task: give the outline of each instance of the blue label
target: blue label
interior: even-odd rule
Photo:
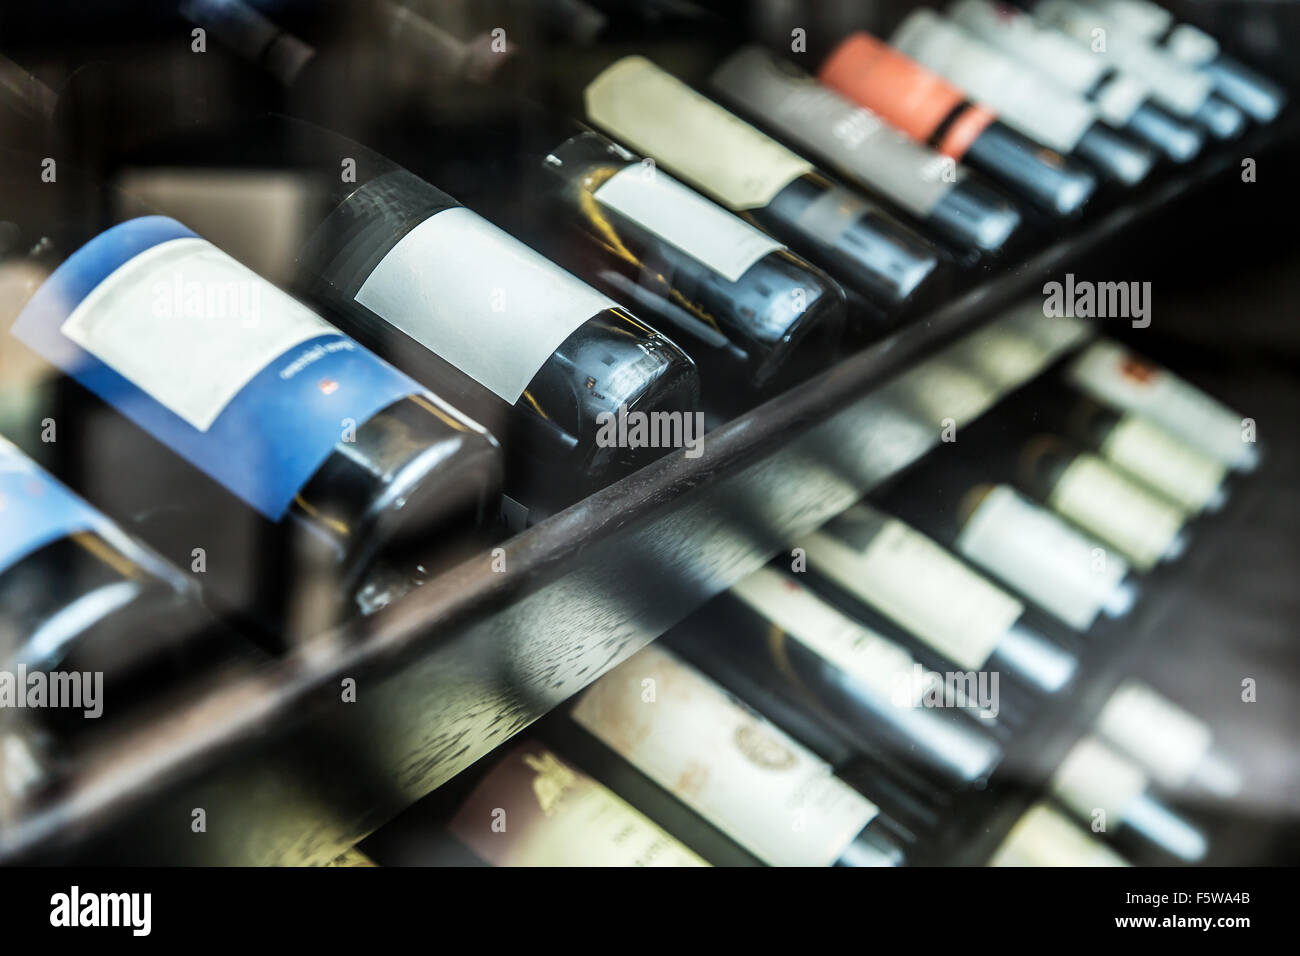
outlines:
[[[15,449],[0,439],[0,574],[23,558],[55,540],[79,532],[104,529],[107,524],[106,519]]]
[[[201,240],[181,224],[163,217],[144,217],[117,225],[91,240],[56,269],[22,311],[12,330],[16,337],[267,517],[277,521],[351,426],[357,428],[382,408],[423,388],[267,282]],[[217,309],[210,293],[236,287],[258,307],[251,324]],[[195,398],[184,391],[185,375],[193,376]],[[220,302],[224,311],[238,296]]]

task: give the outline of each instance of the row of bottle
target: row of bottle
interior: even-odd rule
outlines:
[[[587,286],[418,177],[354,143],[288,120],[257,125],[235,147],[289,142],[314,158],[327,198],[301,254],[296,290],[333,324],[327,324],[171,220],[134,215],[98,236],[76,221],[83,182],[33,182],[46,167],[32,158],[9,158],[5,209],[7,248],[33,252],[8,266],[24,274],[10,307],[16,339],[70,378],[30,407],[32,423],[64,425],[63,446],[27,430],[14,438],[67,481],[88,469],[70,443],[114,444],[129,466],[96,503],[140,532],[182,568],[198,546],[221,568],[241,564],[239,541],[257,537],[296,562],[338,567],[345,594],[376,553],[492,520],[502,470],[512,513],[536,519],[626,473],[663,450],[602,442],[599,422],[624,410],[687,416],[695,410],[700,381],[686,352],[624,307],[630,301],[691,345],[718,406],[748,388],[777,387],[781,371],[817,366],[845,318],[843,285],[887,314],[930,270],[934,257],[899,254],[898,224],[850,196],[803,160],[640,57],[621,58],[583,88],[584,116],[647,151],[721,204],[712,204],[612,141],[586,130],[540,151],[528,167],[550,186],[524,192],[550,196],[579,241],[535,244],[594,284]],[[260,575],[214,588],[231,608],[246,609],[294,590]],[[735,193],[726,182],[759,182],[761,195]],[[357,342],[393,361],[401,373],[372,358]],[[202,322],[168,322],[173,312]],[[92,209],[115,204],[96,194]],[[834,280],[800,253],[831,269]]]
[[[386,864],[485,861],[500,865],[766,863],[770,865],[898,865],[952,804],[935,793],[967,794],[1035,770],[1005,763],[1014,737],[1025,730],[1046,697],[1068,686],[1088,642],[1134,609],[1142,574],[1182,553],[1197,516],[1224,506],[1238,472],[1258,459],[1238,415],[1176,376],[1105,339],[1069,359],[1055,375],[1014,394],[989,418],[1008,423],[1012,438],[962,436],[890,487],[801,540],[789,560],[793,573],[766,566],[584,691],[562,713],[543,719],[528,742],[488,758],[372,838],[366,850]],[[1126,857],[1153,862],[1197,862],[1210,848],[1194,802],[1233,797],[1242,782],[1204,722],[1148,685],[1130,678],[1113,690],[1093,722],[1042,778],[1044,792],[989,860],[996,865],[1123,865]],[[1040,439],[1025,440],[1026,425],[1059,429],[1047,468]]]
[[[603,676],[566,709],[480,762],[368,838],[361,850],[380,865],[620,866],[768,865],[773,866],[900,866],[924,858],[924,830],[952,805],[927,804],[907,782],[876,765],[860,766],[824,744],[786,730],[747,697],[661,645],[653,644]],[[1173,763],[1166,755],[1137,754],[1121,749],[1148,721],[1159,721],[1167,746],[1213,761],[1210,731],[1201,721],[1139,681],[1129,681],[1115,691],[1097,720],[1097,735],[1085,737],[1070,750],[1043,794],[986,861],[991,865],[1126,865],[1125,856],[1148,862],[1197,862],[1209,849],[1202,831],[1170,807],[1162,779]]]

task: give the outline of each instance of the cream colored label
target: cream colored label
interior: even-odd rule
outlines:
[[[1076,38],[1113,68],[1129,72],[1149,85],[1154,98],[1181,116],[1191,116],[1204,103],[1212,88],[1210,79],[1195,72],[1169,54],[1152,46],[1146,38],[1125,29],[1122,23],[1098,11],[1068,0],[1039,0],[1032,9],[1035,16]],[[1105,49],[1097,49],[1094,44],[1098,35],[1097,31],[1104,31]]]
[[[1211,747],[1213,734],[1206,724],[1141,682],[1131,681],[1117,689],[1099,715],[1096,726],[1097,732],[1144,766],[1165,786],[1175,789],[1185,785]]]
[[[1076,744],[1059,767],[1052,781],[1053,794],[1083,820],[1092,823],[1097,810],[1103,810],[1106,816],[1105,823],[1109,830],[1122,822],[1129,807],[1146,790],[1147,778],[1140,768],[1093,737],[1087,737]]]
[[[1225,466],[1195,449],[1176,436],[1138,416],[1127,414],[1112,428],[1101,449],[1103,457],[1159,492],[1193,514],[1202,510],[1222,484],[1226,476]]]
[[[756,262],[768,254],[786,248],[766,234],[663,173],[637,163],[624,168],[603,183],[593,194],[600,203],[622,214],[732,282],[736,282]]]
[[[989,862],[990,866],[1009,867],[1124,867],[1130,864],[1073,822],[1041,802],[1030,808],[1018,821]]]
[[[1129,569],[1125,560],[1110,554],[1051,512],[1035,504],[1006,485],[998,485],[984,499],[963,527],[955,544],[959,552],[1077,630],[1087,630]]]
[[[61,332],[199,431],[206,431],[230,402],[264,367],[297,344],[339,330],[226,254],[201,238],[178,238],[161,243],[132,258],[109,275],[80,302],[61,327]],[[193,306],[188,297],[193,289],[200,290]]]
[[[903,679],[911,688],[915,661],[906,650],[840,613],[789,576],[765,567],[733,586],[732,593],[816,655],[848,674],[865,687],[894,702]],[[919,692],[911,703],[920,701]]]
[[[852,544],[836,531],[823,530],[808,538],[806,551],[812,565],[963,669],[981,669],[1005,633],[1023,613],[1024,606],[923,535],[898,520],[889,518],[859,505],[841,516],[855,522],[865,534]]]
[[[1074,385],[1102,402],[1122,410],[1138,414],[1167,429],[1193,446],[1227,465],[1239,467],[1253,455],[1251,445],[1243,439],[1243,420],[1240,415],[1164,368],[1153,364],[1110,340],[1100,340],[1086,349],[1069,369],[1068,377]]]
[[[1156,565],[1167,550],[1184,523],[1184,512],[1168,501],[1148,491],[1094,455],[1080,453],[1058,479],[1049,497],[1049,504],[1062,515],[1117,548],[1141,570],[1149,570]]]
[[[1090,126],[1097,121],[1096,110],[1081,97],[993,49],[928,10],[921,9],[914,12],[897,28],[890,41],[895,48],[945,77],[972,98],[995,109],[1003,121],[1053,149],[1063,152],[1072,151]]]
[[[483,858],[496,866],[704,866],[708,864],[603,785],[566,764],[549,751],[530,741],[513,750],[486,776],[453,819],[448,829]]]
[[[754,115],[761,115],[802,148],[828,161],[838,172],[878,190],[915,215],[925,217],[966,173],[950,161],[895,130],[873,113],[844,98],[806,74],[795,73],[764,49],[747,46],[729,57],[711,77],[714,86]]]
[[[587,117],[633,149],[652,158],[735,212],[765,206],[790,182],[814,169],[809,163],[641,56],[629,56],[608,67],[587,86],[584,97]]]
[[[834,775],[831,767],[757,714],[744,708],[713,682],[669,652],[651,645],[600,679],[584,693],[573,711],[574,720],[703,817],[767,864],[775,866],[830,866],[877,813],[877,807]]]

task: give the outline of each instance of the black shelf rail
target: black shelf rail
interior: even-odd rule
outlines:
[[[697,459],[676,452],[430,581],[391,606],[321,638],[257,672],[174,707],[100,747],[57,792],[0,832],[0,861],[325,864],[404,808],[483,756],[774,555],[791,539],[812,530],[924,453],[887,385],[891,378],[988,321],[1066,266],[1076,269],[1109,243],[1130,242],[1163,209],[1217,178],[1236,177],[1241,156],[1258,156],[1292,139],[1300,124],[1293,115],[1162,179],[1132,201],[1108,210],[884,339],[709,433]],[[342,687],[355,681],[356,702],[344,702]]]

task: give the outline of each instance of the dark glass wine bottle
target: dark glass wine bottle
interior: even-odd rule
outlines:
[[[926,231],[935,234],[960,255],[973,256],[1000,251],[1020,225],[1020,215],[1012,204],[955,162],[910,139],[871,112],[822,85],[791,62],[781,60],[763,48],[752,44],[733,53],[711,74],[710,85],[730,105],[795,148],[805,149],[848,180],[886,199],[920,222]]]
[[[1022,443],[1017,459],[1020,484],[1026,491],[1050,505],[1057,512],[1103,542],[1115,548],[1139,570],[1146,573],[1162,562],[1175,560],[1183,555],[1188,545],[1187,513],[1168,499],[1152,491],[1091,452],[1066,439],[1053,435],[1039,434]]]
[[[204,615],[195,590],[179,573],[58,482],[8,442],[0,438],[0,659],[8,670],[20,665],[31,671],[100,672],[108,685],[108,712],[126,709],[132,694],[161,671],[174,675],[201,667],[199,662],[213,649],[202,645]],[[252,648],[232,643],[221,650],[228,655]]]
[[[580,96],[585,119],[626,145],[655,160],[670,172],[735,213],[747,217],[834,275],[877,323],[897,316],[938,268],[941,258],[933,246],[857,193],[834,182],[814,166],[641,55],[618,58],[583,86]]]
[[[602,135],[574,124],[557,124],[547,130],[549,148],[528,150],[518,188],[496,183],[486,190],[484,213],[611,296],[630,303],[652,322],[681,336],[702,369],[704,395],[710,408],[746,400],[756,390],[770,390],[825,366],[844,328],[845,294],[831,278],[768,235],[685,186]]]
[[[381,866],[479,865],[516,866],[706,866],[710,864],[601,783],[564,760],[535,738],[501,747],[448,782],[363,841],[358,848]]]
[[[1074,677],[1080,647],[1066,635],[1056,635],[1050,622],[907,524],[860,503],[797,543],[806,550],[809,572],[892,622],[918,642],[964,671],[1003,673],[1041,693],[1060,691]]]
[[[1192,515],[1220,510],[1228,498],[1229,468],[1143,415],[1114,409],[1061,385],[1054,377],[1033,385],[1009,405],[1037,429],[1064,435]]]
[[[774,866],[899,866],[905,856],[879,807],[832,773],[832,767],[666,648],[653,644],[606,674],[580,695],[567,719],[657,784],[766,864]]]
[[[1128,613],[1137,599],[1138,588],[1124,559],[1112,553],[1049,510],[1031,500],[980,464],[977,456],[962,454],[963,441],[941,446],[889,488],[873,495],[874,503],[922,531],[1077,631],[1088,631],[1100,616],[1120,617]]]
[[[314,614],[313,629],[346,612],[356,585],[380,556],[407,552],[431,560],[467,546],[477,528],[495,519],[499,508],[500,449],[482,427],[185,227],[161,215],[142,215],[126,200],[115,204],[130,211],[107,229],[101,211],[115,205],[106,190],[61,168],[57,182],[41,183],[41,164],[5,172],[2,217],[19,230],[29,265],[48,277],[5,305],[5,348],[25,349],[55,368],[53,387],[33,406],[32,415],[54,423],[57,441],[30,441],[25,449],[61,479],[203,582],[205,595],[236,613],[248,613],[273,640],[285,640],[294,601],[308,578],[323,576],[333,583],[314,599],[335,612]]]
[[[1090,101],[1109,124],[1157,148],[1173,162],[1184,163],[1196,157],[1204,146],[1204,135],[1198,126],[1173,115],[1154,100],[1149,84],[1131,73],[1117,68],[1066,34],[1038,22],[1022,10],[996,0],[956,0],[945,11],[953,22],[997,49]]]
[[[669,647],[824,758],[842,758],[845,749],[889,766],[901,768],[934,786],[947,789],[968,787],[988,778],[1001,758],[997,718],[979,716],[975,700],[942,707],[923,707],[919,662],[899,644],[839,612],[792,576],[764,567],[662,638]]]
[[[699,379],[693,360],[672,341],[620,305],[416,175],[352,141],[305,124],[289,122],[288,132],[300,153],[334,174],[322,179],[326,211],[299,257],[302,291],[350,333],[419,380],[431,383],[500,437],[507,455],[506,491],[535,521],[675,448],[690,447],[700,439],[697,417]],[[619,441],[610,425],[626,415],[645,415],[650,425],[647,442]]]

